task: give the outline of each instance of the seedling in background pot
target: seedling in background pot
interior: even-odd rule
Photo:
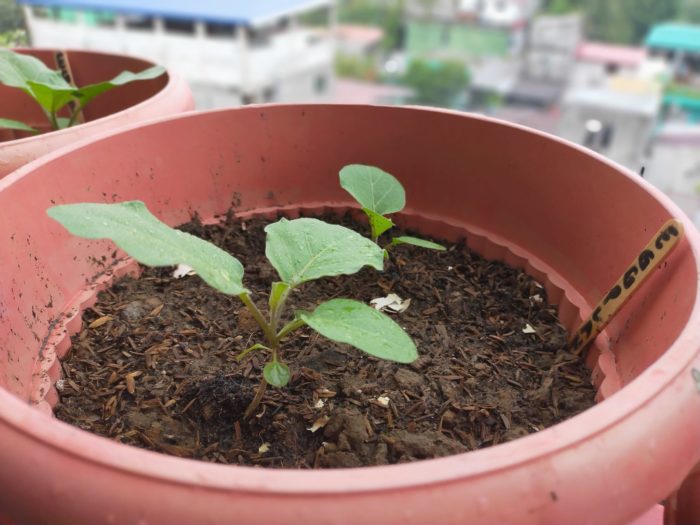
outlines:
[[[130,201],[116,204],[86,203],[56,206],[48,209],[48,215],[59,222],[72,234],[91,239],[108,238],[133,258],[147,266],[168,266],[184,264],[192,268],[206,283],[222,293],[238,296],[251,313],[265,336],[265,344],[258,342],[238,355],[239,359],[254,351],[266,351],[269,355],[258,390],[244,417],[250,417],[259,405],[268,383],[277,387],[284,387],[290,380],[290,369],[282,360],[281,341],[305,324],[329,339],[351,345],[373,356],[402,363],[410,363],[417,358],[416,346],[402,328],[387,316],[360,302],[347,299],[333,299],[320,304],[312,312],[299,311],[290,319],[284,320],[285,305],[291,291],[308,281],[324,277],[355,273],[365,266],[383,270],[383,250],[374,242],[347,228],[310,218],[291,220],[282,219],[266,227],[266,255],[282,280],[271,285],[267,318],[253,301],[249,291],[243,285],[244,268],[236,258],[214,245],[190,234],[171,228],[153,216],[141,201]]]
[[[377,243],[380,236],[394,226],[394,222],[385,215],[398,212],[405,208],[405,190],[399,181],[392,175],[376,167],[357,164],[345,166],[340,172],[340,184],[362,207],[369,220],[372,240]],[[391,247],[400,244],[409,244],[435,250],[445,250],[445,247],[439,244],[412,236],[393,237],[389,244],[385,246],[387,250]]]
[[[18,53],[5,49],[0,49],[0,83],[20,89],[34,99],[44,112],[52,130],[60,130],[77,124],[81,117],[83,109],[99,95],[115,88],[135,81],[153,79],[166,72],[162,66],[154,66],[138,73],[124,71],[112,79],[104,82],[77,87],[70,81],[70,70],[66,53],[59,53],[60,61],[64,65],[63,72],[50,69],[41,61],[35,57]],[[0,128],[12,129],[40,133],[38,130],[22,122],[0,117]]]

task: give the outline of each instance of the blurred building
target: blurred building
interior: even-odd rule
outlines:
[[[332,95],[334,44],[332,34],[335,16],[334,0],[277,0],[253,1],[243,0],[184,2],[160,0],[18,0],[23,4],[32,46],[40,47],[76,48],[128,54],[146,58],[181,73],[190,82],[199,108],[258,102],[290,102],[327,99]]]
[[[351,24],[337,24],[335,31],[337,52],[345,56],[363,59],[378,59],[384,35],[382,28],[376,26],[372,26]]]
[[[647,54],[645,48],[617,45],[598,42],[581,42],[576,51],[576,64],[569,84],[576,87],[599,87],[605,84],[611,75],[635,75],[644,65],[647,59]]]
[[[655,137],[653,152],[648,162],[645,175],[648,180],[672,198],[694,221],[696,225],[700,227],[700,126],[685,124],[669,124],[659,129]]]
[[[645,42],[650,54],[665,59],[671,70],[671,76],[665,90],[664,97],[665,112],[676,111],[692,122],[700,122],[700,26],[683,24],[667,24],[655,25],[648,35]]]
[[[589,148],[635,171],[639,171],[644,164],[645,157],[649,150],[653,132],[655,128],[661,104],[661,90],[659,84],[642,79],[629,77],[611,77],[605,84],[593,87],[575,87],[567,91],[562,102],[561,115],[558,131],[559,135]]]
[[[575,61],[575,55],[582,36],[582,18],[578,15],[565,15],[561,16],[538,16],[531,21],[525,47],[520,55],[508,58],[485,60],[474,68],[472,90],[477,100],[485,100],[495,95],[508,104],[543,110],[548,110],[557,105],[568,83]]]
[[[478,59],[483,57],[504,56],[519,53],[524,46],[527,24],[539,7],[540,0],[406,0],[405,7],[406,22],[405,27],[406,52],[411,56],[428,56],[434,58]]]

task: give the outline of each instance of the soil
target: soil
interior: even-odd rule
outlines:
[[[292,294],[289,311],[310,308],[330,297],[351,297],[365,302],[393,293],[412,302],[403,313],[388,313],[413,337],[421,357],[409,366],[381,361],[345,345],[333,343],[305,327],[284,343],[282,358],[292,369],[291,383],[283,389],[269,388],[255,416],[245,421],[242,416],[253,396],[265,363],[265,352],[253,352],[238,362],[235,355],[263,340],[257,326],[239,300],[214,291],[195,276],[173,279],[173,268],[144,268],[140,279],[124,278],[99,295],[96,305],[83,313],[84,329],[72,339],[72,350],[62,363],[57,418],[119,442],[178,456],[223,463],[292,468],[331,468],[398,463],[455,454],[513,440],[567,419],[593,405],[594,394],[589,371],[580,360],[566,351],[566,330],[558,323],[555,307],[548,304],[544,288],[522,272],[478,257],[460,242],[441,252],[404,245],[394,248],[383,273],[367,268],[357,274],[307,283]],[[261,309],[265,307],[270,283],[278,277],[265,258],[264,220],[230,218],[216,226],[202,226],[196,219],[182,228],[217,244],[240,259],[246,269],[244,281]],[[347,216],[326,218],[364,232],[366,227]]]

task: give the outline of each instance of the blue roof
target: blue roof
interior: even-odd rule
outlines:
[[[680,24],[668,23],[654,26],[648,35],[645,42],[647,47],[695,52],[700,52],[700,25]]]
[[[330,4],[333,0],[155,0],[18,0],[19,3],[30,5],[105,11],[124,14],[152,16],[181,19],[247,25],[257,25],[276,20],[277,18]]]

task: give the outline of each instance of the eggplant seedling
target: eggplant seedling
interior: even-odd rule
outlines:
[[[393,221],[385,215],[398,212],[405,208],[405,190],[399,181],[392,175],[376,167],[357,164],[352,164],[342,168],[339,175],[341,187],[347,191],[360,205],[363,211],[368,217],[371,230],[371,240],[377,243],[380,236],[394,226]],[[385,247],[386,251],[393,246],[400,244],[409,244],[429,249],[442,251],[446,248],[439,244],[419,238],[410,236],[393,237]]]
[[[239,354],[239,359],[251,352],[262,350],[268,352],[269,358],[263,370],[263,377],[254,398],[244,415],[247,419],[256,411],[268,383],[280,388],[290,381],[290,369],[282,360],[281,341],[305,324],[329,339],[351,345],[373,356],[402,363],[410,363],[417,358],[416,346],[402,328],[387,316],[361,302],[339,298],[323,302],[312,311],[297,311],[291,320],[283,321],[285,308],[290,292],[305,282],[324,277],[353,274],[365,266],[383,270],[383,250],[375,243],[350,229],[311,218],[282,219],[266,227],[266,256],[282,280],[271,285],[267,318],[251,298],[250,292],[243,284],[244,267],[235,257],[207,241],[167,226],[150,213],[142,201],[129,201],[115,204],[84,203],[55,206],[47,210],[48,215],[59,222],[72,234],[89,239],[108,238],[133,258],[147,266],[167,266],[184,264],[192,268],[206,283],[222,293],[238,296],[259,326],[265,338],[265,344],[257,343]]]
[[[111,80],[78,87],[65,78],[61,71],[48,68],[43,62],[33,56],[17,53],[7,49],[0,49],[0,84],[20,89],[29,95],[42,109],[53,131],[70,127],[77,123],[85,107],[99,95],[120,86],[136,81],[152,79],[164,74],[165,70],[162,66],[154,66],[137,73],[123,71]],[[20,121],[0,117],[0,128],[11,129],[39,133],[37,129]],[[61,55],[66,61],[66,54]]]

